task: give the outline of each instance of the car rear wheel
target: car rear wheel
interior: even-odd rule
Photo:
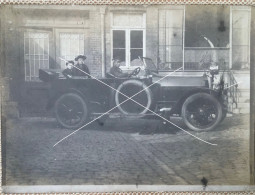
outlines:
[[[55,113],[57,121],[65,128],[70,128],[68,129],[74,128],[78,128],[82,126],[86,121],[88,117],[88,109],[87,105],[85,101],[80,95],[73,93],[66,93],[68,94],[64,94],[58,98],[55,104]]]
[[[221,122],[222,116],[222,109],[221,105],[217,99],[211,95],[210,94],[202,93],[198,93],[193,95],[192,95],[186,99],[182,107],[182,117],[184,121],[184,122],[191,130],[198,131],[208,131],[213,129]]]

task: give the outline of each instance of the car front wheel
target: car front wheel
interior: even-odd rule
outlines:
[[[54,108],[57,121],[65,128],[71,129],[72,128],[78,128],[82,126],[86,121],[88,117],[88,109],[87,105],[85,101],[80,95],[73,93],[66,93],[59,97],[55,103],[55,108]]]
[[[188,128],[195,131],[208,131],[213,129],[221,122],[222,116],[222,109],[221,105],[217,99],[213,96],[209,94],[205,93],[198,93],[192,95],[186,99],[182,107],[182,117],[184,121]]]

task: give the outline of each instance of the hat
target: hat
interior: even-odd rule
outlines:
[[[82,58],[84,61],[86,58],[86,56],[84,55],[78,55],[75,59],[75,61],[78,61],[79,58]]]
[[[74,61],[70,60],[71,61],[67,61],[66,64],[67,65],[70,63],[74,65]]]

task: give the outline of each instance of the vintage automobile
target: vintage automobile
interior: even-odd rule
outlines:
[[[169,76],[163,76],[159,74],[156,66],[150,58],[141,57],[140,59],[144,69],[138,68],[134,70],[129,78],[117,78],[107,72],[106,78],[96,78],[78,77],[66,78],[59,72],[55,70],[39,70],[39,77],[42,81],[50,83],[50,96],[47,107],[48,109],[53,108],[58,122],[65,128],[78,128],[82,126],[86,123],[100,116],[105,113],[101,118],[105,118],[113,116],[135,118],[160,118],[154,114],[156,113],[170,121],[171,116],[177,117],[181,117],[188,128],[195,131],[208,131],[214,129],[225,117],[227,113],[227,97],[224,88],[224,81],[222,76],[218,85],[214,83],[214,78],[219,72],[217,67],[212,66],[202,74],[198,75],[189,75],[182,71],[174,72],[170,73]],[[132,97],[133,101],[127,97]]]

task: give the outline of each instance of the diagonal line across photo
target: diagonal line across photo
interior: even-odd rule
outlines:
[[[223,186],[248,186],[254,177],[254,155],[251,155],[254,144],[252,95],[254,64],[252,58],[253,51],[254,9],[249,6],[225,5],[145,5],[25,5],[0,5],[0,44],[0,68],[1,106],[2,180],[3,192],[43,192],[47,189],[53,192],[71,190],[72,192],[86,190],[93,192],[101,191],[128,190],[135,191],[180,189],[185,187],[196,190],[206,191]]]

